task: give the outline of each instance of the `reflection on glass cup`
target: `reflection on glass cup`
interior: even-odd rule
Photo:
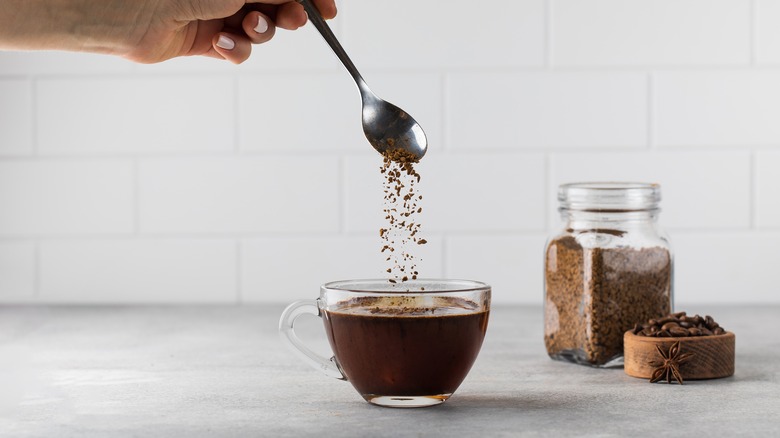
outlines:
[[[448,399],[467,375],[477,357],[486,332],[490,308],[491,288],[484,283],[460,280],[415,280],[395,285],[385,280],[350,280],[327,283],[321,287],[319,299],[295,302],[284,310],[279,325],[280,334],[306,362],[332,377],[349,381],[368,402],[382,406],[399,407],[419,407],[437,405]],[[302,344],[293,329],[296,318],[304,313],[321,316],[334,356],[329,359],[319,356]]]

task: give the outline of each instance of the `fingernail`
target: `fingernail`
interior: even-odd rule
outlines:
[[[235,42],[230,38],[224,35],[220,35],[218,39],[218,41],[216,45],[221,48],[227,50],[232,50],[235,46]]]
[[[258,15],[258,22],[254,29],[256,32],[261,34],[266,32],[268,30],[269,26],[268,22],[261,16]]]

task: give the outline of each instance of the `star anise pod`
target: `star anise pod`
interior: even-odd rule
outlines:
[[[678,340],[670,347],[668,352],[664,352],[660,346],[656,344],[656,348],[662,359],[658,361],[649,361],[648,363],[655,368],[655,369],[650,379],[650,383],[654,383],[666,378],[667,383],[671,384],[673,377],[679,384],[683,385],[683,379],[679,369],[680,365],[688,361],[693,355],[693,353],[681,353],[680,343]]]

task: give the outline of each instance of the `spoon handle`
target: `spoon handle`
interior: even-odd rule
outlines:
[[[314,4],[309,0],[296,0],[304,7],[309,19],[336,55],[353,78],[362,94],[372,94],[364,80],[351,60]]]

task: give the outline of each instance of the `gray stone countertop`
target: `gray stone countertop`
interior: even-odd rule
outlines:
[[[0,437],[138,436],[162,437],[233,436],[482,436],[643,436],[671,434],[675,436],[780,436],[780,335],[780,306],[678,306],[679,310],[711,315],[737,336],[736,374],[731,378],[687,382],[683,385],[654,384],[625,375],[621,369],[596,369],[549,360],[542,343],[542,313],[539,307],[504,306],[493,309],[483,350],[468,377],[451,399],[440,406],[418,409],[379,408],[364,402],[350,384],[327,377],[302,363],[279,341],[277,321],[283,305],[227,307],[0,307]],[[323,353],[328,351],[321,324],[316,317],[300,318],[300,336]]]

